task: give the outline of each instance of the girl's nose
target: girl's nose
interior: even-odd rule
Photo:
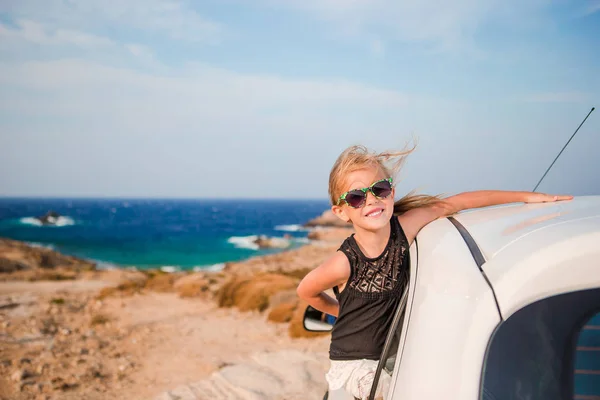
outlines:
[[[371,191],[367,191],[366,196],[366,204],[368,204],[379,201],[379,200],[376,196],[375,197]]]

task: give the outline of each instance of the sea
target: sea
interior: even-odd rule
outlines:
[[[52,199],[30,198],[0,198],[0,237],[24,241],[34,246],[46,247],[67,254],[94,261],[99,268],[128,268],[149,269],[158,268],[168,272],[183,270],[221,270],[226,262],[243,260],[252,257],[282,251],[282,249],[261,249],[253,242],[258,236],[285,238],[289,244],[288,249],[298,247],[308,242],[307,236],[308,230],[302,226],[311,219],[321,214],[329,207],[327,200],[185,199]],[[43,225],[37,218],[51,211],[60,214],[54,225]]]

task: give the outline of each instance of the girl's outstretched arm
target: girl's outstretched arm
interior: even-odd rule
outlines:
[[[449,203],[450,208],[455,209],[455,212],[467,209],[477,208],[503,204],[520,202],[529,203],[551,202],[563,200],[570,200],[574,196],[558,195],[550,195],[541,193],[522,191],[481,190],[461,193],[444,199],[444,201]]]
[[[342,252],[336,252],[336,254],[306,275],[300,283],[297,289],[297,294],[310,305],[318,310],[337,317],[339,313],[339,305],[338,301],[325,293],[323,291],[345,283],[349,279],[350,271],[350,266],[347,258]]]
[[[574,196],[566,195],[550,195],[541,193],[521,191],[482,190],[462,193],[443,199],[439,202],[432,205],[416,208],[408,211],[398,217],[408,239],[410,245],[420,230],[429,223],[437,219],[449,216],[463,210],[519,202],[532,203],[551,202],[565,200],[570,200]]]

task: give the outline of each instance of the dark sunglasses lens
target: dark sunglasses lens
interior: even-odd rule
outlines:
[[[382,198],[388,197],[391,194],[392,190],[391,183],[388,181],[382,181],[377,183],[372,187],[372,191],[375,196]]]
[[[345,200],[349,206],[354,207],[358,207],[362,204],[365,199],[365,195],[366,194],[361,191],[357,190],[356,191],[352,191],[347,194],[345,198]]]

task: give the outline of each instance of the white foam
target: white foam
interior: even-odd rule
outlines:
[[[99,260],[90,260],[95,263],[96,263],[96,269],[102,270],[106,270],[119,269],[119,266],[113,263],[103,261]]]
[[[42,226],[42,222],[37,219],[33,217],[23,217],[25,218],[21,218],[20,221],[21,223],[27,225]]]
[[[52,245],[45,244],[36,242],[24,242],[27,244],[32,247],[39,248],[43,248],[47,249],[54,250],[54,246]]]
[[[311,230],[307,228],[297,224],[290,224],[288,225],[281,225],[275,226],[275,230],[281,231],[294,232],[304,231],[308,231]]]
[[[61,216],[56,219],[55,226],[61,227],[62,226],[67,226],[74,225],[75,223],[75,221],[69,217],[68,217]]]
[[[241,248],[255,250],[259,250],[259,246],[255,242],[258,237],[257,235],[253,235],[249,236],[241,237],[236,236],[230,237],[226,242],[233,244],[237,248]]]
[[[216,264],[204,266],[197,266],[193,268],[194,273],[195,272],[205,271],[214,272],[218,272],[223,270],[225,266],[225,263],[218,263]]]
[[[59,216],[58,218],[51,217],[47,218],[50,223],[45,225],[38,219],[34,217],[26,217],[19,219],[20,223],[27,225],[38,226],[47,226],[51,227],[53,226],[57,227],[70,226],[75,224],[75,222],[72,218],[63,216]]]
[[[169,273],[173,273],[178,271],[181,269],[177,266],[163,266],[159,268],[161,271]]]

